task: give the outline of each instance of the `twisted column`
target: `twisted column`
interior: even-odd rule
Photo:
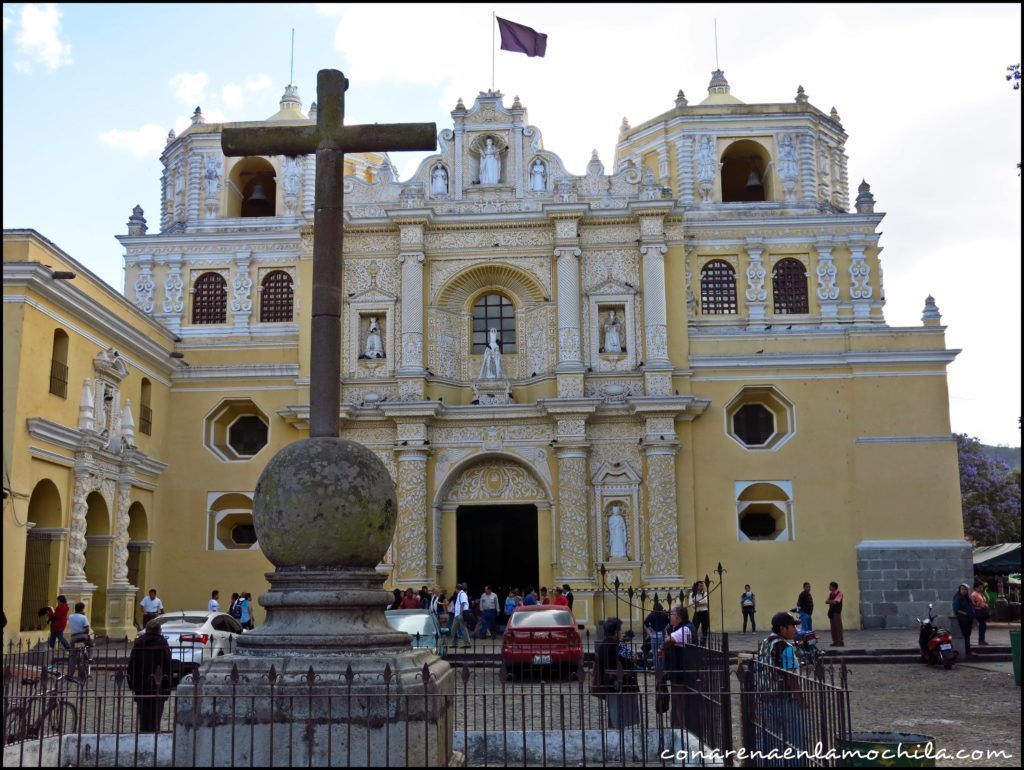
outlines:
[[[85,469],[76,469],[72,500],[70,528],[68,544],[68,560],[66,578],[67,584],[83,584],[87,583],[85,571],[85,553],[87,548],[86,535],[87,526],[86,519],[88,508],[86,500],[90,490],[90,479],[88,473]]]
[[[116,508],[115,523],[112,552],[113,552],[112,581],[113,585],[128,585],[128,550],[129,536],[128,531],[130,520],[129,516],[131,484],[130,480],[119,480]]]

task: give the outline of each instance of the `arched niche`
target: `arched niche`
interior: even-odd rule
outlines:
[[[775,200],[770,169],[772,161],[769,151],[760,143],[749,139],[742,139],[727,145],[721,156],[721,184],[722,202],[756,202]]]
[[[233,164],[228,176],[227,213],[228,217],[256,217],[275,216],[277,208],[277,171],[270,161],[261,157],[245,157]],[[258,186],[262,192],[262,197],[267,203],[262,203],[253,198]]]
[[[31,526],[27,528],[23,576],[20,631],[38,630],[46,627],[45,618],[40,618],[37,613],[40,607],[52,605],[59,589],[61,556],[61,550],[68,532],[63,527],[63,510],[59,490],[51,479],[42,479],[34,487],[29,500],[27,518]]]

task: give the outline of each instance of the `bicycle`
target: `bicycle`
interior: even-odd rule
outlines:
[[[81,682],[87,681],[91,673],[91,648],[92,644],[90,639],[73,638],[71,642],[71,648],[67,661],[68,668],[67,677],[70,681]]]
[[[23,679],[22,684],[31,687],[43,681],[54,682],[42,695],[29,695],[15,699],[15,705],[5,709],[4,720],[4,744],[10,744],[32,738],[43,737],[45,730],[44,725],[48,725],[51,733],[61,735],[75,732],[78,725],[77,707],[64,697],[60,697],[60,681],[65,678],[59,673],[46,672],[45,677]],[[38,705],[38,714],[32,717]]]

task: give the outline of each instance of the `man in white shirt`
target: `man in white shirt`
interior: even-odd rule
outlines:
[[[208,612],[219,612],[219,590],[213,590],[211,594],[211,598],[208,603]]]
[[[152,620],[165,611],[162,602],[158,597],[156,589],[150,589],[147,597],[144,597],[140,602],[143,612],[143,628]]]
[[[458,645],[460,634],[464,635],[465,639],[464,643],[458,646],[471,647],[469,632],[465,625],[463,615],[469,608],[469,599],[464,584],[459,584],[454,603],[454,618],[451,628],[452,643]]]

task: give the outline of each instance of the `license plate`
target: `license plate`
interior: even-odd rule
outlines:
[[[952,649],[952,645],[947,643],[945,643],[940,645],[940,649],[941,649],[945,650]]]
[[[532,660],[533,664],[541,665],[544,664],[551,664],[551,655],[534,655]]]

